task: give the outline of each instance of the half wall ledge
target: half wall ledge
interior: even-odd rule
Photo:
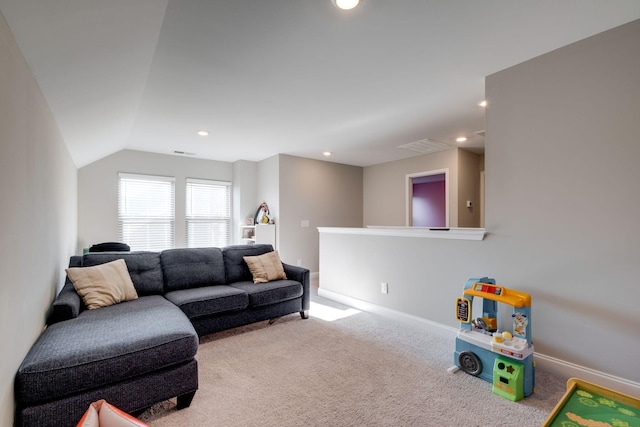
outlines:
[[[460,240],[470,240],[479,241],[484,239],[486,232],[484,228],[439,228],[419,227],[387,226],[368,226],[364,228],[338,227],[318,227],[319,233],[372,235],[379,236],[410,237]]]

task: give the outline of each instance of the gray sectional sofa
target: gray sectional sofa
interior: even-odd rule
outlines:
[[[239,326],[296,313],[307,319],[310,301],[309,270],[282,263],[287,279],[255,284],[243,257],[261,255],[274,250],[270,245],[245,245],[222,248],[175,249],[158,252],[96,252],[70,258],[70,267],[93,266],[124,258],[132,281],[138,295],[137,299],[93,310],[87,310],[69,279],[54,301],[45,329],[25,358],[15,378],[16,426],[74,426],[92,401],[103,399],[127,412],[137,413],[158,402],[177,396],[177,409],[188,407],[198,387],[198,375],[196,357],[199,336]]]

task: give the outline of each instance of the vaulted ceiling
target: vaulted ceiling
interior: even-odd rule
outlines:
[[[531,58],[630,21],[640,18],[640,0],[547,0],[525,1],[501,0],[362,0],[356,10],[340,11],[328,0],[0,0],[0,8],[50,107],[78,168],[124,148],[169,154],[184,152],[202,158],[232,162],[240,159],[256,161],[281,153],[324,160],[323,151],[332,151],[331,161],[363,166],[401,159],[419,154],[398,146],[428,138],[450,145],[483,151],[484,110],[476,104],[484,98],[484,77]],[[470,137],[466,143],[455,142],[458,136]],[[197,130],[208,130],[208,137],[197,136]]]

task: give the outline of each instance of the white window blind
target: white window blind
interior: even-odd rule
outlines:
[[[231,184],[227,182],[193,179],[188,178],[186,184],[186,239],[188,247],[223,247],[230,244],[231,215]]]
[[[120,173],[119,178],[118,210],[119,230],[120,241],[129,245],[132,250],[138,250],[159,251],[175,247],[175,210],[174,206],[175,194],[175,178],[169,177],[139,175]]]

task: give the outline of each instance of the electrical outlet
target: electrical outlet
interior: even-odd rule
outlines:
[[[302,266],[302,261],[301,259],[297,259],[297,266]]]
[[[381,293],[386,294],[388,294],[388,283],[386,282],[381,282]]]

